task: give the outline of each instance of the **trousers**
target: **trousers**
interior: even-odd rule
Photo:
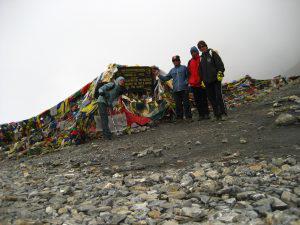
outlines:
[[[173,94],[174,102],[175,100],[176,114],[177,119],[183,119],[183,117],[184,115],[186,119],[192,118],[191,110],[189,98],[189,93],[187,90],[183,90],[183,91],[174,92]]]
[[[212,106],[214,114],[215,117],[219,117],[222,115],[227,115],[227,112],[225,104],[223,99],[222,92],[222,87],[221,82],[217,81],[214,82],[205,84],[206,87],[206,91],[208,99],[210,102]]]
[[[103,131],[103,136],[106,138],[111,138],[112,134],[109,128],[108,111],[107,113],[108,109],[108,106],[104,103],[100,102],[99,104],[98,102],[98,108],[99,114],[101,118],[101,123]]]
[[[207,115],[208,117],[209,113],[208,106],[208,102],[207,97],[206,90],[200,87],[191,87],[191,92],[193,93],[194,99],[199,116],[199,117],[203,117]]]

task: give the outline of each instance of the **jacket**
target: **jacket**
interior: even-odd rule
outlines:
[[[201,87],[201,83],[202,79],[200,75],[200,57],[198,54],[197,58],[193,59],[195,58],[190,59],[188,63],[188,82],[190,86],[195,87]]]
[[[222,60],[218,54],[218,53],[211,49],[206,50],[208,51],[202,53],[200,63],[200,73],[202,76],[204,83],[212,83],[216,81],[217,81],[217,75],[218,71],[221,71],[223,74],[225,70]]]
[[[180,66],[172,68],[169,73],[165,76],[159,75],[159,78],[163,81],[167,81],[171,79],[173,80],[173,92],[177,92],[185,90],[188,90],[188,71],[186,66],[182,65],[180,65]]]
[[[97,100],[98,100],[99,103],[103,103],[110,107],[114,107],[118,102],[118,98],[123,94],[127,91],[126,90],[125,88],[120,86],[119,84],[119,80],[121,79],[125,79],[122,77],[118,77],[115,82],[111,82],[106,84],[99,88],[99,94],[100,94]]]

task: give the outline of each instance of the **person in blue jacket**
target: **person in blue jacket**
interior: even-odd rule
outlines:
[[[159,79],[163,81],[167,81],[171,79],[172,79],[173,85],[173,97],[175,102],[176,108],[176,116],[178,120],[182,120],[185,116],[186,119],[191,119],[192,117],[189,98],[188,76],[188,71],[186,66],[182,65],[181,64],[180,57],[177,55],[172,57],[172,61],[174,65],[174,66],[166,76],[159,75]]]

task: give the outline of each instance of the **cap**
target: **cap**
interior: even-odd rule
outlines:
[[[176,55],[172,57],[172,61],[180,61],[180,56],[178,55]]]

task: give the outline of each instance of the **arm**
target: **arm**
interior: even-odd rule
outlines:
[[[191,60],[190,59],[187,65],[187,77],[189,78],[191,74],[190,71],[190,64]],[[200,65],[199,66],[200,68]]]
[[[98,91],[100,95],[104,95],[104,93],[108,90],[112,89],[114,85],[115,84],[111,82],[109,83],[108,83],[99,88]]]
[[[184,73],[185,78],[187,81],[188,83],[189,75],[190,75],[188,67],[184,67],[186,68],[185,71],[185,75]]]
[[[213,52],[213,59],[215,63],[215,65],[217,69],[217,71],[222,71],[220,72],[224,73],[225,69],[224,65],[220,56],[214,51]]]
[[[164,81],[168,81],[168,80],[172,79],[171,71],[165,76],[160,75],[158,76],[160,80]]]

